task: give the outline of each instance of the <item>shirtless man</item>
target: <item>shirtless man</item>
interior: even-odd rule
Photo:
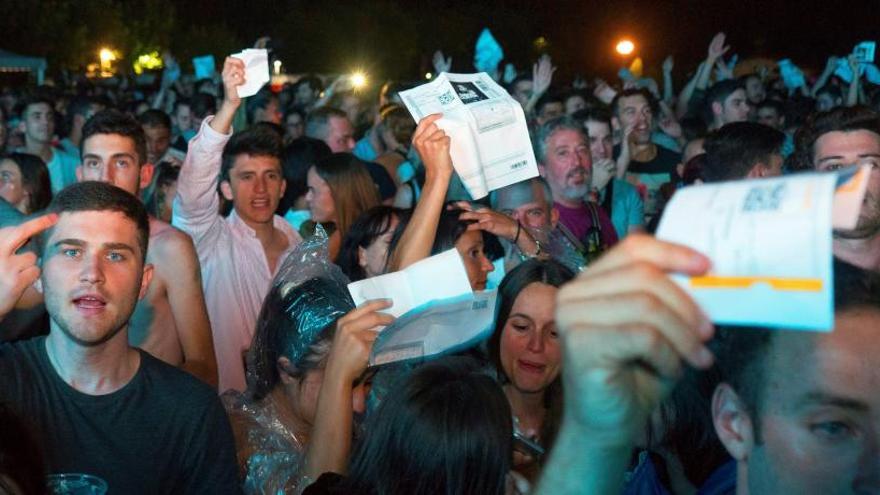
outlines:
[[[154,276],[146,295],[137,305],[130,321],[129,342],[168,363],[182,368],[213,386],[217,386],[217,369],[208,317],[201,285],[200,267],[192,241],[187,235],[165,223],[151,217],[147,262],[155,267]],[[145,138],[141,125],[135,120],[117,111],[110,110],[100,112],[91,118],[83,127],[82,164],[77,170],[77,181],[94,180],[112,184],[136,196],[150,181],[154,167],[147,161]]]

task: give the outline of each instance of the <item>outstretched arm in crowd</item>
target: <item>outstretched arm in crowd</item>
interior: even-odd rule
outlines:
[[[670,105],[673,103],[674,95],[672,72],[674,65],[674,60],[671,54],[664,59],[662,66],[664,86],[663,101]]]
[[[543,495],[590,494],[620,494],[635,439],[655,408],[672,389],[685,364],[699,368],[709,368],[714,358],[705,345],[714,332],[712,324],[690,297],[666,275],[671,272],[699,275],[709,270],[709,259],[688,248],[659,241],[647,236],[633,234],[591,266],[574,281],[560,289],[557,297],[556,322],[563,344],[563,382],[566,392],[562,425],[536,493]]]
[[[401,270],[414,263],[429,256],[435,239],[437,227],[444,206],[446,194],[453,171],[452,160],[450,154],[450,137],[435,124],[441,118],[442,114],[433,114],[422,119],[417,126],[412,141],[424,164],[426,171],[426,177],[422,194],[404,231],[397,246],[391,254],[388,266],[388,272]]]
[[[828,80],[834,72],[837,66],[838,58],[834,56],[829,56],[824,70],[813,86],[810,92],[810,96],[814,98],[816,97],[820,89],[824,87]]]
[[[373,300],[365,303],[342,317],[338,322],[319,393],[315,419],[306,455],[304,475],[314,481],[324,472],[346,473],[351,447],[353,415],[353,409],[363,410],[366,392],[360,383],[353,385],[363,374],[367,366],[370,353],[380,327],[390,325],[395,319],[391,316],[378,311],[391,307],[391,300]],[[355,405],[353,396],[357,394],[359,403]]]
[[[172,224],[190,235],[198,252],[203,253],[201,246],[219,234],[222,218],[219,214],[219,199],[217,194],[223,149],[232,132],[232,123],[241,101],[237,93],[237,87],[245,83],[245,67],[242,60],[231,57],[225,59],[222,75],[224,87],[224,100],[216,115],[205,119],[197,135],[190,141],[184,163],[180,170],[173,212]]]
[[[696,89],[697,83],[702,76],[705,69],[705,62],[701,62],[693,76],[682,89],[675,103],[676,115],[678,118],[682,118],[688,113],[690,101],[691,100]]]
[[[553,75],[557,68],[552,65],[550,57],[545,54],[533,65],[533,79],[532,77],[533,88],[532,93],[524,109],[527,116],[532,114],[538,101],[550,87]]]
[[[852,79],[848,91],[845,106],[851,107],[857,105],[859,100],[860,82],[860,77],[859,66],[860,64],[854,55],[849,55],[847,60],[852,74]]]
[[[17,253],[19,249],[25,245],[30,238],[49,228],[57,222],[58,215],[54,214],[49,214],[25,222],[17,226],[0,229],[0,322],[11,311],[25,292],[40,276],[40,269],[37,265],[37,255],[31,252]]]

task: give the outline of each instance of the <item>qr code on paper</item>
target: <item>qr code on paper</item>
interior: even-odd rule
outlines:
[[[446,105],[451,104],[454,100],[454,95],[452,91],[447,91],[439,96],[439,101],[441,105]]]

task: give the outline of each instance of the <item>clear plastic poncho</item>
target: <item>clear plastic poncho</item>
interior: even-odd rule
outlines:
[[[301,243],[286,257],[274,279],[261,311],[253,341],[247,356],[247,391],[243,394],[231,390],[222,396],[235,436],[240,470],[244,478],[244,493],[251,494],[300,493],[310,482],[301,475],[307,446],[289,423],[284,421],[284,411],[289,406],[277,403],[285,396],[273,392],[271,372],[280,356],[287,357],[296,368],[321,334],[334,328],[336,320],[355,307],[347,291],[348,280],[338,267],[329,261],[326,232],[319,228],[315,236]]]

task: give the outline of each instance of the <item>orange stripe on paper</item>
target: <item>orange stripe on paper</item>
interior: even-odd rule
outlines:
[[[823,280],[814,278],[793,278],[771,277],[743,277],[721,276],[704,276],[700,277],[693,277],[689,280],[692,288],[720,288],[727,289],[748,288],[758,283],[766,283],[776,290],[789,291],[818,292],[822,290],[823,286]]]

